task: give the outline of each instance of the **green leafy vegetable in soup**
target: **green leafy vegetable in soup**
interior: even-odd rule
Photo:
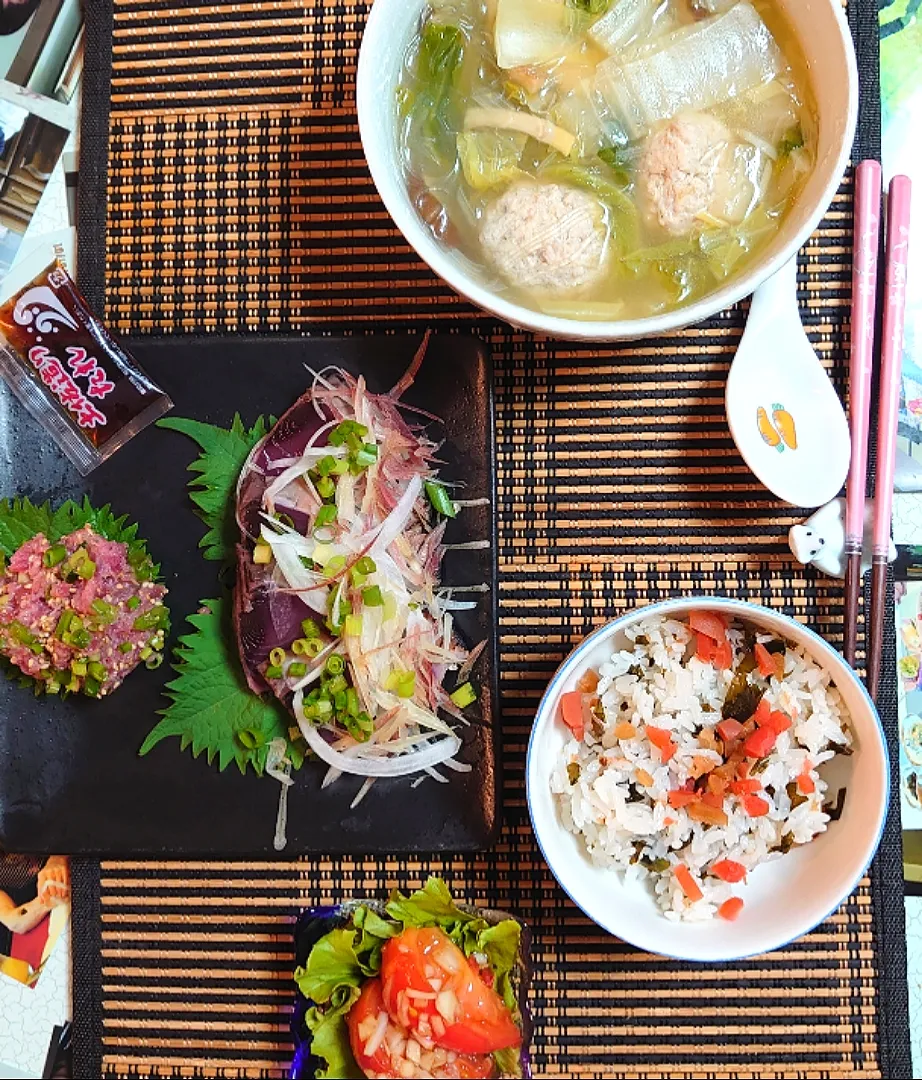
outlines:
[[[399,145],[412,201],[438,240],[463,252],[488,287],[524,305],[559,317],[589,320],[648,317],[703,298],[746,270],[777,234],[815,165],[816,124],[807,69],[799,46],[775,0],[447,0],[434,4],[408,52],[397,95]]]

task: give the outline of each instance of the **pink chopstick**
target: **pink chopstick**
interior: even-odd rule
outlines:
[[[858,612],[864,527],[871,391],[874,346],[882,181],[882,171],[879,162],[866,159],[856,170],[854,205],[854,226],[855,248],[853,265],[849,399],[852,458],[848,479],[845,524],[846,590],[846,617],[844,639],[844,656],[853,667],[856,657]]]
[[[907,176],[897,176],[891,181],[887,205],[887,222],[886,273],[877,440],[878,445],[875,493],[870,630],[867,667],[868,687],[872,697],[876,698],[879,680],[885,611],[884,604],[891,531],[892,505],[904,330],[910,219],[911,183]]]

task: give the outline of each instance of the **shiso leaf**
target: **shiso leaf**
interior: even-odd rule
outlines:
[[[82,502],[66,501],[56,510],[52,510],[50,501],[36,506],[28,498],[0,499],[0,549],[8,558],[25,543],[41,532],[52,543],[89,524],[101,536],[111,541],[126,544],[129,560],[141,577],[154,578],[159,574],[159,566],[153,563],[147,550],[146,541],[137,537],[138,527],[136,523],[129,523],[127,515],[115,516],[108,504],[98,509],[93,506],[85,495]]]
[[[165,688],[171,703],[161,714],[162,718],[145,740],[139,752],[143,757],[165,738],[178,737],[183,750],[191,747],[194,758],[205,754],[209,764],[216,762],[221,772],[234,761],[243,775],[249,765],[260,777],[264,770],[270,742],[278,737],[284,739],[288,747],[287,756],[296,770],[304,761],[303,750],[288,740],[289,716],[279,703],[256,696],[246,685],[233,644],[230,605],[219,599],[202,601],[200,613],[188,617],[194,631],[181,637],[175,652],[174,669],[178,675]]]
[[[159,427],[185,434],[199,445],[202,452],[187,468],[196,475],[189,481],[190,496],[208,530],[199,543],[205,558],[210,561],[229,562],[233,560],[237,534],[235,515],[236,488],[240,473],[253,447],[262,440],[276,421],[274,417],[259,417],[252,428],[247,428],[237,413],[229,429],[198,421],[177,417],[166,418],[157,422]]]

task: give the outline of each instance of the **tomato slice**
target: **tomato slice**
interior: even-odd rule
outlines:
[[[407,1043],[414,1035],[394,1023],[385,1009],[381,978],[375,978],[366,983],[359,998],[353,1006],[346,1018],[351,1047],[357,1064],[367,1076],[398,1078],[408,1074],[419,1075],[419,1068],[426,1067],[426,1074],[442,1080],[488,1080],[495,1075],[495,1065],[492,1056],[459,1054],[440,1048],[429,1050],[420,1046],[420,1065],[416,1066],[412,1059],[405,1057]],[[407,1069],[408,1062],[414,1067]]]
[[[759,817],[767,815],[770,809],[770,804],[764,799],[757,795],[742,795],[741,800],[744,811],[752,817]]]
[[[422,1041],[464,1054],[490,1054],[495,1051],[520,1045],[522,1036],[503,1000],[468,963],[463,953],[442,930],[434,928],[410,928],[386,943],[382,952],[381,978],[385,1005],[393,1020],[411,1031]]]
[[[391,1057],[385,1037],[389,1021],[384,1005],[380,979],[376,978],[366,983],[359,998],[351,1008],[346,1018],[352,1052],[356,1062],[365,1074],[394,1075]]]

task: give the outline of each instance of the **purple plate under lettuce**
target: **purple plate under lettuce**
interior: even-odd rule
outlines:
[[[296,965],[303,968],[311,951],[320,939],[330,931],[346,924],[351,911],[360,906],[365,906],[384,916],[385,904],[375,900],[354,900],[342,904],[308,909],[302,912],[296,924],[294,935]],[[520,1013],[523,1039],[520,1055],[521,1074],[524,1080],[530,1080],[533,1076],[529,1048],[533,1027],[528,998],[531,976],[530,953],[531,934],[529,928],[520,919],[516,919],[522,931],[518,960],[512,979]],[[313,1004],[298,988],[291,1027],[295,1045],[295,1055],[289,1075],[292,1080],[313,1080],[324,1063],[311,1053],[311,1038],[304,1018]],[[492,925],[515,916],[499,911],[460,905],[461,910],[479,917]]]

